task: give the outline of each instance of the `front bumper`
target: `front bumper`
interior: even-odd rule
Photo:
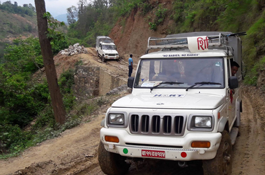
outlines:
[[[160,159],[181,161],[202,160],[212,159],[215,157],[221,141],[221,133],[210,133],[202,132],[198,133],[192,132],[189,133],[184,136],[175,136],[177,137],[169,136],[158,136],[136,135],[130,134],[123,128],[102,128],[100,132],[100,138],[104,146],[107,151],[119,154],[122,156],[138,158],[151,158]],[[190,144],[194,141],[210,141],[211,145],[209,148],[192,148]],[[105,141],[105,135],[110,136],[115,136],[119,138],[119,143],[114,143]],[[162,151],[163,156],[151,155],[154,154],[158,154],[155,152],[159,152],[159,155]],[[143,156],[148,150],[150,155],[148,156]],[[183,152],[187,153],[185,157],[181,156]]]
[[[119,59],[119,55],[114,56],[110,56],[106,55],[105,56],[104,55],[105,59]]]

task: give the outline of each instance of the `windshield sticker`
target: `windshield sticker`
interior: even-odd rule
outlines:
[[[140,86],[143,87],[152,87],[157,83],[153,82],[145,82]]]
[[[163,97],[176,98],[182,98],[186,95],[182,94],[155,94],[154,97]]]

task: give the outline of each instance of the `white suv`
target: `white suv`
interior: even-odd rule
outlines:
[[[96,48],[98,56],[100,57],[103,62],[104,62],[109,59],[115,59],[119,60],[119,54],[118,54],[116,46],[111,38],[107,36],[98,36],[96,40]]]
[[[241,90],[238,82],[242,80],[240,68],[235,76],[231,76],[231,60],[236,61],[241,65],[241,41],[238,35],[227,32],[196,32],[171,35],[165,38],[149,38],[147,53],[140,58],[135,78],[131,76],[128,80],[128,86],[132,88],[132,93],[114,102],[107,112],[100,133],[100,142],[98,154],[99,163],[103,172],[107,174],[124,174],[130,166],[124,161],[128,158],[155,159],[172,160],[177,161],[179,166],[186,166],[186,162],[196,160],[202,160],[205,175],[222,174],[231,174],[231,163],[232,147],[238,134],[240,122],[240,113],[242,109]],[[148,53],[149,49],[162,49],[158,52]]]

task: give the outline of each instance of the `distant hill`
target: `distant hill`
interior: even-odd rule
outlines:
[[[55,17],[53,17],[59,21],[64,22],[65,22],[65,24],[69,23],[67,21],[67,14],[62,14],[60,15],[59,15]]]
[[[6,43],[10,43],[15,39],[19,37],[25,38],[31,36],[37,36],[37,21],[36,17],[35,8],[30,4],[24,4],[22,8],[20,5],[19,7],[15,1],[13,5],[10,1],[8,1],[1,4],[0,2],[0,59],[4,54],[4,50]]]
[[[37,36],[37,22],[35,8],[31,5],[33,4],[24,4],[22,8],[22,6],[18,6],[16,2],[15,1],[13,5],[9,0],[1,4],[0,2],[0,42],[7,41],[11,41],[15,38],[19,37],[20,36],[28,36],[30,35]]]
[[[15,38],[21,36],[25,36],[32,35],[37,36],[37,24],[36,15],[30,16],[25,15],[24,17],[18,14],[14,14],[1,10],[0,11],[0,41],[10,41],[10,39]]]

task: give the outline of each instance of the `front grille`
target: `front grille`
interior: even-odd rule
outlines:
[[[139,120],[139,116],[137,115],[131,115],[131,123],[130,121],[131,125],[130,124],[132,132],[138,132]]]
[[[108,54],[108,56],[116,56],[116,54]]]
[[[141,118],[141,131],[147,133],[149,130],[149,116],[147,115],[143,115]]]
[[[164,119],[164,125],[163,123],[164,129],[164,133],[171,133],[171,127],[172,123],[171,116],[165,116]]]
[[[151,123],[152,127],[152,132],[155,133],[159,133],[160,131],[160,116],[156,115],[152,117],[152,125]]]
[[[164,115],[157,115],[137,114],[132,114],[130,117],[130,129],[132,134],[137,134],[158,135],[160,134],[165,135],[183,135],[184,128],[185,122],[185,118],[184,116]]]

